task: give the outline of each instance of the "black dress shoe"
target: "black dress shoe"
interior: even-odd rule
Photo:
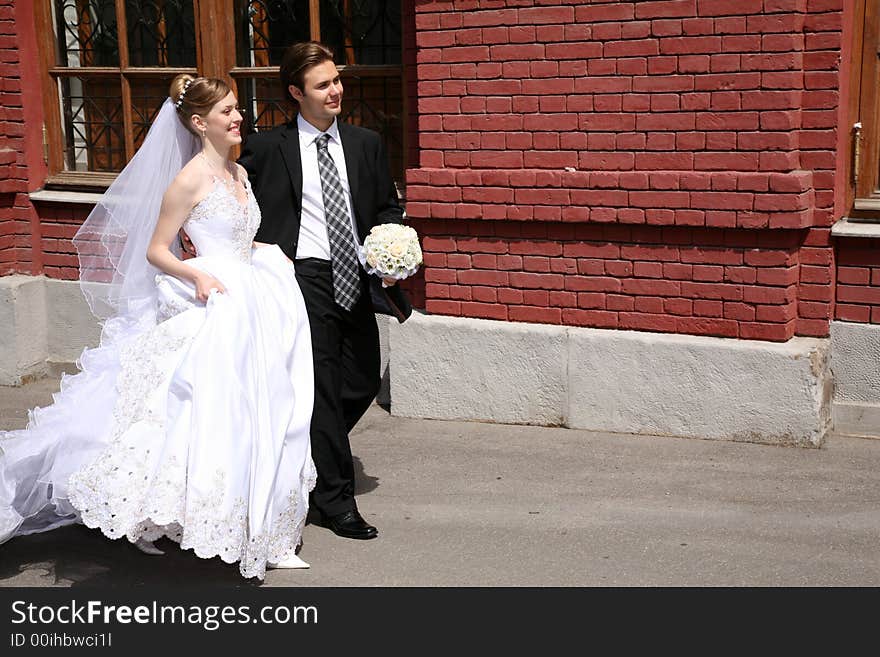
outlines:
[[[366,522],[355,508],[337,515],[323,518],[322,525],[341,537],[366,540],[377,537],[378,533],[377,529]]]

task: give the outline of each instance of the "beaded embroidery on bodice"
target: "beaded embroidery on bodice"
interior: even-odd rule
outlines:
[[[252,243],[260,224],[261,214],[248,180],[244,177],[244,185],[246,193],[246,203],[242,204],[231,189],[218,178],[214,176],[214,182],[207,195],[194,206],[184,223],[184,229],[192,241],[199,256],[232,256],[244,262],[250,262]]]

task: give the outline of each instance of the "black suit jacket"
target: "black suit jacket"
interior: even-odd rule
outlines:
[[[288,257],[295,260],[301,221],[303,176],[298,128],[295,120],[271,130],[249,135],[244,142],[239,162],[247,171],[252,188],[261,210],[262,220],[255,241],[278,244]],[[361,245],[372,227],[384,223],[403,223],[403,214],[390,173],[386,151],[380,135],[374,131],[338,121],[339,132],[342,143],[356,224]],[[403,321],[411,311],[406,297],[397,285],[383,290],[378,277],[370,276],[371,297],[376,311],[391,314]]]

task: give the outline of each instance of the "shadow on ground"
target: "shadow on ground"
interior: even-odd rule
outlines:
[[[97,531],[81,525],[73,525],[38,534],[17,537],[0,546],[0,587],[9,579],[26,575],[27,586],[68,585],[72,587],[162,585],[178,587],[187,583],[203,586],[258,588],[262,583],[254,578],[246,580],[240,575],[237,564],[226,564],[220,558],[206,559],[199,558],[190,550],[183,550],[174,542],[168,539],[157,541],[156,545],[166,552],[163,556],[144,555],[125,539],[110,540]],[[362,461],[355,456],[354,461],[358,495],[367,493],[378,488],[378,478],[365,474]]]
[[[224,564],[219,558],[200,559],[191,550],[181,550],[177,544],[167,539],[158,540],[157,545],[167,553],[163,556],[144,555],[125,539],[111,540],[105,537],[97,530],[92,530],[80,525],[74,525],[39,534],[17,537],[2,546],[2,561],[0,565],[0,586],[8,579],[27,573],[28,585],[39,586],[67,585],[74,586],[123,586],[155,585],[182,586],[182,574],[194,584],[207,585],[250,587],[260,586],[258,579],[246,580],[241,577],[237,565]]]
[[[368,493],[379,487],[379,478],[368,475],[364,470],[363,464],[356,455],[353,459],[353,463],[355,475],[356,491],[356,496]]]

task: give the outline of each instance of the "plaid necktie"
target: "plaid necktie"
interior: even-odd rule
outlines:
[[[335,302],[344,309],[350,310],[358,300],[360,293],[360,283],[356,250],[349,214],[337,168],[328,151],[329,134],[321,134],[316,140],[319,172],[330,248]]]

